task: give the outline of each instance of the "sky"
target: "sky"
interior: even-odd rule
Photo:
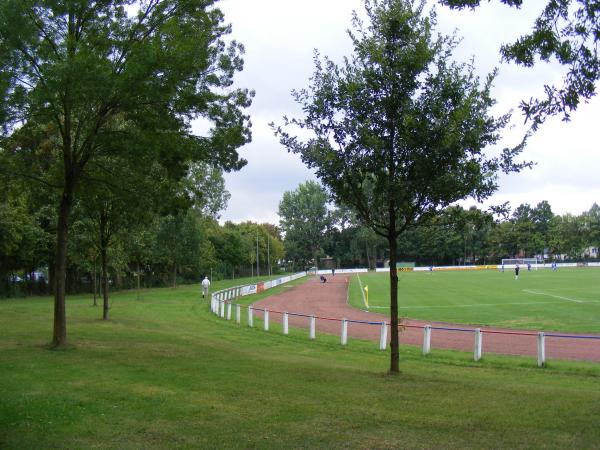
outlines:
[[[278,207],[285,191],[294,191],[303,182],[316,179],[295,154],[289,154],[274,135],[269,123],[283,124],[283,116],[302,118],[301,110],[290,95],[292,90],[306,87],[314,70],[314,49],[338,63],[353,53],[347,31],[351,26],[352,11],[364,16],[363,0],[222,0],[217,4],[232,27],[231,37],[245,46],[245,69],[236,76],[236,86],[256,90],[256,96],[248,112],[251,116],[253,140],[238,151],[249,162],[241,171],[225,174],[226,186],[231,195],[228,207],[221,215],[221,223],[228,220],[237,223],[244,221],[279,224]],[[555,214],[579,214],[589,209],[595,201],[600,203],[600,149],[597,137],[600,120],[600,96],[596,96],[587,104],[581,104],[568,123],[558,117],[550,118],[528,141],[522,159],[536,162],[531,170],[500,177],[498,191],[482,205],[470,199],[460,203],[465,207],[476,205],[482,209],[509,201],[513,210],[523,202],[534,206],[546,199]],[[527,2],[527,9],[515,10],[497,2],[485,3],[474,11],[451,11],[437,4],[438,32],[449,34],[456,30],[462,41],[454,54],[456,60],[465,62],[473,58],[478,73],[483,77],[497,66],[499,70],[492,93],[498,102],[493,111],[497,115],[513,110],[512,127],[503,133],[502,147],[517,145],[525,132],[524,120],[518,107],[521,100],[543,95],[543,84],[559,83],[564,69],[556,64],[538,64],[532,70],[500,62],[499,49],[501,44],[511,42],[529,30],[545,1]]]

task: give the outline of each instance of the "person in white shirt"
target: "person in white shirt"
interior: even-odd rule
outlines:
[[[202,289],[202,297],[205,298],[208,294],[210,285],[210,281],[206,275],[202,282],[201,281]]]

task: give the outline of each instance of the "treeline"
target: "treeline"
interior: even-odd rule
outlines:
[[[553,213],[549,202],[543,201],[534,206],[523,204],[511,211],[507,206],[499,215],[472,207],[468,209],[457,206],[446,208],[427,225],[408,229],[398,241],[398,253],[401,260],[427,265],[497,264],[504,258],[527,257],[537,257],[549,260],[576,261],[599,258],[597,250],[600,245],[600,208],[596,203],[587,211],[579,215],[567,214],[559,215]],[[318,183],[310,181],[299,186],[297,190],[285,193],[279,209],[286,238],[284,242],[287,259],[295,262],[299,266],[313,264],[317,259],[319,267],[382,267],[388,258],[388,246],[386,240],[369,229],[359,224],[352,212],[344,208],[326,208],[327,195]]]
[[[278,262],[283,258],[283,244],[277,228],[273,225],[248,222],[239,224],[227,223],[220,225],[216,219],[194,208],[167,215],[156,215],[148,220],[116,228],[116,218],[111,224],[102,222],[103,213],[84,217],[82,208],[78,206],[72,229],[72,237],[68,250],[67,293],[89,292],[101,296],[103,265],[107,275],[107,289],[132,289],[165,286],[175,286],[179,283],[197,282],[205,275],[217,279],[255,275],[258,269],[262,275],[279,270]],[[34,211],[28,210],[27,205],[14,200],[10,202],[0,202],[0,232],[2,236],[0,247],[0,296],[52,294],[55,218],[51,215],[45,216],[46,209]]]

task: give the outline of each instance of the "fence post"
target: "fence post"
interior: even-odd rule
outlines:
[[[544,332],[540,332],[538,333],[537,342],[537,358],[538,366],[540,367],[544,367],[545,363],[545,337]]]
[[[249,327],[253,327],[253,308],[254,307],[250,306],[248,308],[248,325]]]
[[[229,302],[227,305],[227,319],[228,321],[231,320],[232,306],[231,302],[230,304]]]
[[[474,335],[475,339],[474,352],[474,360],[478,362],[481,358],[482,354],[482,337],[481,328],[476,328],[475,331]]]
[[[387,326],[386,322],[381,322],[380,340],[380,344],[379,346],[380,350],[386,350],[387,342]]]
[[[214,303],[215,305],[215,301],[214,294],[212,294],[211,297],[211,301],[210,308],[212,313],[214,314],[215,308]]]
[[[241,306],[242,305],[238,304],[236,306],[236,323],[239,324],[241,323]]]
[[[289,323],[288,318],[288,313],[286,310],[283,315],[283,333],[284,335],[288,335],[289,331],[289,327],[288,326]]]
[[[225,301],[224,299],[221,303],[220,308],[220,317],[223,318],[225,317]]]
[[[315,324],[316,320],[314,315],[311,315],[310,318],[310,322],[309,339],[314,340],[315,338],[315,328],[316,328]]]
[[[423,349],[423,355],[426,355],[430,353],[431,345],[431,326],[427,324],[424,328]]]
[[[269,331],[269,313],[268,309],[265,308],[263,311],[264,311],[264,329],[265,331]]]
[[[213,314],[218,315],[219,308],[219,304],[220,294],[217,293],[215,296],[213,307],[213,311],[212,309]]]
[[[341,345],[347,345],[347,337],[348,323],[347,319],[342,319],[341,339]]]

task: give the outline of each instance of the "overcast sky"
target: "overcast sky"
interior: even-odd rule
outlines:
[[[284,192],[294,190],[302,183],[315,177],[295,155],[289,154],[279,143],[268,124],[274,122],[282,124],[282,116],[301,117],[300,111],[290,94],[290,90],[305,88],[314,70],[313,57],[314,49],[340,63],[342,56],[351,56],[352,49],[346,31],[350,26],[352,10],[363,14],[363,0],[222,0],[218,5],[233,28],[232,37],[245,45],[245,70],[236,77],[236,85],[256,90],[256,97],[249,111],[252,122],[253,142],[240,149],[240,155],[249,162],[241,171],[226,175],[226,184],[231,196],[227,210],[223,212],[221,220],[279,223],[277,211]],[[600,122],[600,96],[586,104],[582,104],[567,123],[556,117],[546,122],[530,140],[522,158],[535,161],[535,168],[500,178],[500,190],[484,205],[510,202],[513,209],[523,202],[533,206],[546,199],[556,214],[570,213],[579,214],[600,200],[598,127]],[[528,30],[545,2],[527,2],[530,9],[515,10],[496,2],[486,3],[475,11],[452,12],[438,5],[438,31],[447,34],[456,29],[463,40],[454,55],[457,60],[466,61],[474,56],[476,69],[483,77],[495,67],[500,69],[493,92],[498,104],[494,110],[497,114],[513,110],[514,127],[507,134],[502,146],[516,145],[524,132],[523,119],[518,108],[520,100],[543,94],[543,84],[559,81],[564,69],[557,65],[539,65],[532,69],[519,68],[513,65],[499,64],[499,44],[510,42]],[[463,205],[468,206],[476,202],[467,200]]]

